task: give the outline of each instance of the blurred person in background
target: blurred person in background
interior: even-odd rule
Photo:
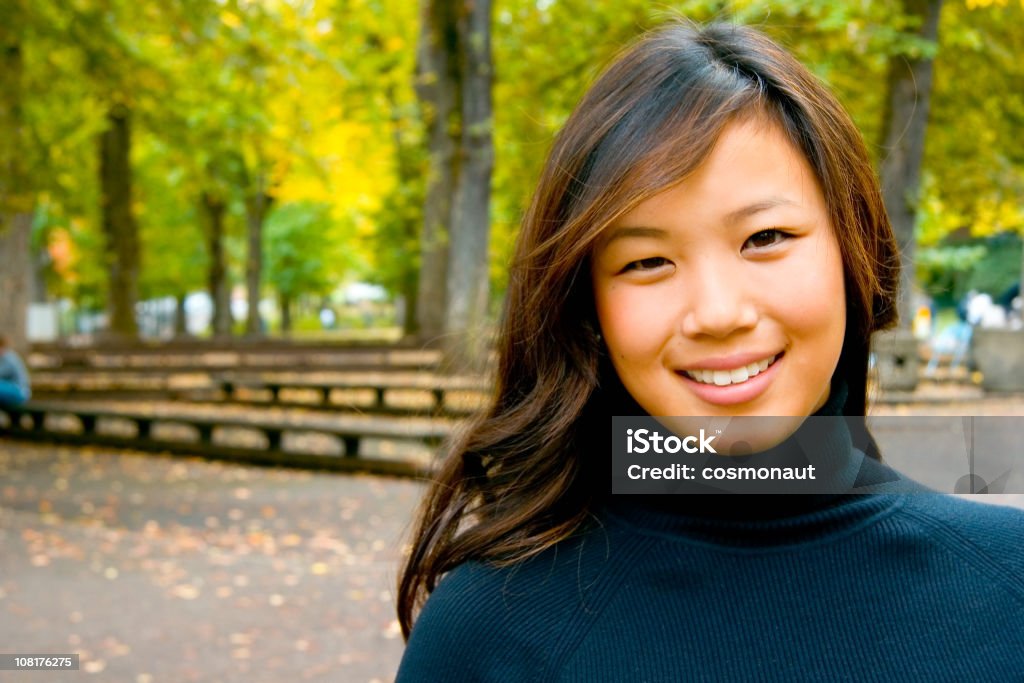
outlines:
[[[30,382],[28,372],[23,361],[14,349],[10,347],[8,338],[0,333],[0,407],[14,407],[24,404],[31,396]]]

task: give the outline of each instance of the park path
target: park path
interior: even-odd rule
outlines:
[[[0,681],[82,679],[139,683],[205,681],[392,681],[404,647],[394,614],[394,587],[401,541],[423,486],[407,480],[246,467],[187,458],[156,457],[116,451],[5,443],[0,445],[0,642],[5,653],[82,653],[80,673],[0,673]]]

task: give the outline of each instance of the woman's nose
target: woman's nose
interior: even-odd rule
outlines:
[[[694,273],[687,283],[687,294],[684,298],[684,309],[682,313],[682,333],[688,337],[710,336],[717,338],[724,338],[737,331],[753,329],[758,321],[758,308],[749,278],[745,277],[741,269],[718,266],[708,263]]]

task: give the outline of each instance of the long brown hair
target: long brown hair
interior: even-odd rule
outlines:
[[[867,365],[870,333],[895,323],[898,253],[868,153],[858,130],[838,101],[804,66],[767,37],[753,28],[719,23],[702,26],[679,23],[653,31],[620,56],[591,87],[556,138],[519,235],[497,347],[496,394],[492,405],[454,442],[423,503],[411,550],[399,581],[398,612],[403,634],[408,638],[416,611],[444,573],[469,559],[504,564],[522,560],[568,537],[585,523],[606,483],[607,416],[640,412],[618,381],[599,340],[589,274],[589,254],[597,234],[625,212],[683,179],[705,160],[725,126],[740,115],[765,114],[778,123],[810,162],[823,191],[843,257],[848,317],[846,337],[836,372],[848,385],[844,415],[865,415]],[[877,456],[866,430],[854,438]]]

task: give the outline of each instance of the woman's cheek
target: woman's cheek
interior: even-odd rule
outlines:
[[[772,283],[762,283],[765,292],[773,292],[766,298],[768,302],[792,328],[799,330],[814,331],[826,326],[834,325],[837,317],[844,318],[845,298],[842,265],[837,246],[818,240],[809,244],[798,258],[790,258],[784,262],[784,267],[772,273]]]
[[[800,341],[811,346],[805,348],[810,352],[806,359],[810,364],[825,367],[831,365],[837,360],[842,346],[846,325],[845,292],[841,262],[837,248],[833,251],[815,250],[815,258],[803,260],[802,264],[794,262],[792,267],[780,275],[779,281],[787,284],[778,296],[772,297],[773,317],[781,323],[791,341]]]
[[[647,354],[655,354],[672,335],[672,322],[671,301],[666,301],[661,288],[630,285],[612,286],[599,301],[598,311],[609,352],[618,358],[642,362],[650,360]]]

